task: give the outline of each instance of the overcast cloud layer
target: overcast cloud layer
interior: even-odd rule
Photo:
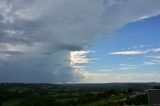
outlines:
[[[91,45],[93,39],[97,36],[101,34],[109,34],[129,23],[154,16],[160,15],[160,0],[0,0],[0,82],[39,82],[56,83],[77,82],[83,79],[83,75],[76,71],[75,71],[72,63],[70,59],[70,51],[80,51],[85,49]]]

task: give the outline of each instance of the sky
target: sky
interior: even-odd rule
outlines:
[[[82,0],[8,0],[0,0],[0,82],[33,83],[99,83],[122,82],[160,82],[160,35],[160,0]]]

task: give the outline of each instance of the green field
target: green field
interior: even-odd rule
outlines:
[[[150,85],[144,84],[101,84],[103,85],[97,84],[84,84],[78,85],[74,84],[70,85],[65,85],[45,84],[1,84],[0,87],[0,106],[110,106],[137,105],[148,105],[148,101],[146,92],[144,91],[147,89],[153,87],[153,84]]]
[[[13,106],[18,104],[24,100],[22,99],[12,99],[14,100],[9,100],[4,102],[2,105],[3,106]]]

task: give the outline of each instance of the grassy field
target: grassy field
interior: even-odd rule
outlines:
[[[12,99],[14,100],[9,100],[4,102],[2,105],[3,106],[13,106],[18,104],[22,101],[24,100],[22,99]]]
[[[132,105],[136,103],[136,104],[145,105],[148,103],[147,94],[143,91],[146,89],[140,89],[145,87],[147,85],[142,86],[142,84],[132,84],[128,84],[124,85],[118,84],[116,87],[114,86],[111,88],[112,83],[109,87],[108,83],[107,85],[96,85],[98,84],[92,85],[83,85],[85,84],[79,85],[55,85],[47,84],[49,85],[37,84],[2,84],[0,87],[0,106],[51,106],[116,106],[117,102],[119,106],[128,105]],[[127,89],[126,85],[127,86],[129,87]],[[137,96],[140,95],[140,97]]]

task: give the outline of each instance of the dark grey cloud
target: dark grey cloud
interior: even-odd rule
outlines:
[[[158,0],[95,0],[0,0],[0,66],[0,82],[47,82],[51,83],[70,82],[75,82],[83,77],[77,73],[72,66],[70,62],[70,51],[78,51],[82,50],[86,48],[91,44],[93,39],[97,36],[103,33],[108,34],[118,29],[131,22],[137,21],[145,17],[149,17],[156,16],[160,14],[160,1]]]

